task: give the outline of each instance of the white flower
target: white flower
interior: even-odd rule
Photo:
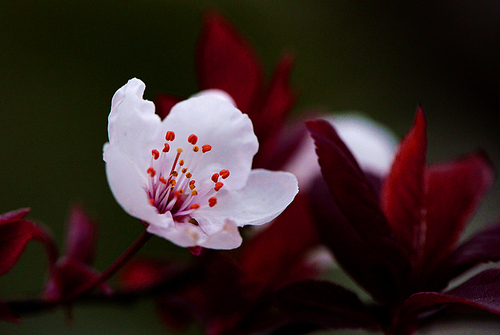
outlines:
[[[286,172],[273,172],[261,169],[251,170],[252,160],[258,149],[258,143],[250,119],[233,105],[230,97],[222,91],[207,91],[177,104],[163,121],[155,113],[154,104],[142,98],[145,86],[139,79],[132,79],[113,96],[108,128],[109,142],[104,145],[104,158],[109,185],[117,201],[126,212],[148,224],[147,231],[169,240],[182,247],[200,246],[217,249],[230,249],[238,247],[243,242],[237,228],[246,225],[259,225],[270,221],[280,214],[291,202],[298,191],[297,181],[294,175]]]

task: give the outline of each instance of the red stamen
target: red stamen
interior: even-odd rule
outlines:
[[[193,209],[197,209],[201,206],[198,204],[193,204],[188,208]]]
[[[163,177],[159,177],[159,181],[164,184],[168,183],[167,182],[165,178]]]
[[[169,152],[170,148],[169,144],[167,143],[165,143],[164,146],[165,147],[161,150],[166,153]]]
[[[152,152],[153,157],[156,161],[159,157],[159,152],[155,149],[153,149]]]
[[[220,174],[223,179],[225,179],[229,177],[230,173],[228,170],[224,169],[220,171]]]
[[[203,145],[202,148],[202,152],[204,153],[210,151],[212,148],[210,145],[206,144],[207,145]]]
[[[209,205],[211,207],[215,206],[216,202],[217,204],[217,199],[214,197],[210,197],[212,198],[208,199]]]
[[[215,191],[219,191],[223,186],[224,184],[221,182],[217,182],[215,185],[214,189]]]
[[[151,199],[150,197],[149,201],[152,206],[154,206],[154,199]]]
[[[167,131],[165,138],[168,141],[173,141],[175,138],[175,133],[172,131]]]
[[[193,145],[195,145],[197,143],[198,137],[196,135],[192,134],[188,137],[188,142]]]
[[[156,171],[151,167],[149,169],[148,167],[147,173],[151,176],[149,177],[154,177],[156,173]]]
[[[219,175],[220,174],[216,173],[212,175],[211,180],[215,183],[217,183],[219,176]]]

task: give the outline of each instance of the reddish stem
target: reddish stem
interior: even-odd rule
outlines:
[[[87,292],[101,284],[110,278],[126,264],[145,244],[149,240],[152,235],[145,230],[140,237],[110,266],[106,270],[102,272],[100,276],[94,280],[86,283],[78,287],[67,295],[58,301],[58,303],[65,303],[73,299],[82,294]]]

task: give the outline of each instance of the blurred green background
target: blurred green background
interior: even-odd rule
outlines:
[[[121,1],[4,1],[0,14],[0,155],[2,159],[0,212],[31,206],[30,218],[49,226],[61,247],[68,208],[74,202],[81,202],[101,221],[96,269],[103,270],[142,233],[142,225],[124,213],[115,201],[107,185],[102,158],[102,146],[107,140],[107,120],[111,98],[115,91],[133,77],[141,78],[147,85],[145,97],[152,100],[159,92],[187,96],[197,92],[194,65],[194,49],[199,35],[202,13],[209,8],[217,9],[227,16],[256,49],[269,76],[283,50],[292,51],[297,58],[291,82],[301,95],[294,114],[317,108],[333,112],[358,110],[387,125],[401,137],[410,128],[418,103],[427,113],[429,133],[429,161],[448,159],[480,147],[490,155],[496,167],[500,167],[500,137],[498,116],[500,104],[500,3],[494,2],[441,1],[424,3],[419,1],[392,2],[344,1]],[[168,333],[157,320],[152,301],[147,300],[130,306],[77,306],[73,324],[68,328],[61,310],[25,319],[21,325],[0,324],[1,334],[134,334],[146,331],[150,334]],[[38,293],[44,280],[44,254],[40,244],[30,243],[20,261],[10,273],[0,278],[0,298],[5,299]],[[471,232],[499,217],[500,185],[497,181],[467,231]],[[148,255],[167,255],[178,252],[179,257],[192,257],[166,241],[154,238],[141,253]],[[483,320],[485,329],[500,326],[499,321]],[[441,328],[432,325],[422,333],[440,332]]]

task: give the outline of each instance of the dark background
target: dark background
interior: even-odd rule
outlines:
[[[410,128],[418,103],[427,112],[429,135],[429,162],[448,159],[480,147],[490,155],[496,167],[500,167],[500,137],[498,116],[500,104],[500,3],[493,1],[390,2],[346,1],[219,1],[72,1],[11,1],[3,4],[0,13],[0,123],[1,191],[0,212],[31,206],[29,218],[48,225],[61,245],[68,208],[74,202],[81,202],[101,221],[96,269],[104,269],[132,243],[143,229],[138,221],[126,215],[115,201],[107,185],[102,158],[102,146],[107,140],[107,120],[111,98],[115,91],[133,77],[141,78],[147,85],[145,97],[152,100],[159,92],[187,96],[197,91],[194,67],[194,51],[200,28],[202,13],[209,8],[219,9],[256,48],[269,76],[283,50],[291,51],[297,57],[291,83],[301,94],[294,114],[317,108],[333,112],[360,111],[388,126],[401,136]],[[67,329],[62,310],[26,319],[19,327],[0,323],[1,334],[103,334],[110,333],[135,334],[145,330],[150,334],[167,333],[157,320],[152,302],[146,301],[130,306],[77,306],[72,327]],[[11,272],[0,279],[0,297],[4,299],[38,293],[44,280],[44,252],[39,244],[31,242],[21,260]],[[497,181],[466,233],[499,218],[500,186]],[[154,237],[142,254],[191,256],[168,242]]]

